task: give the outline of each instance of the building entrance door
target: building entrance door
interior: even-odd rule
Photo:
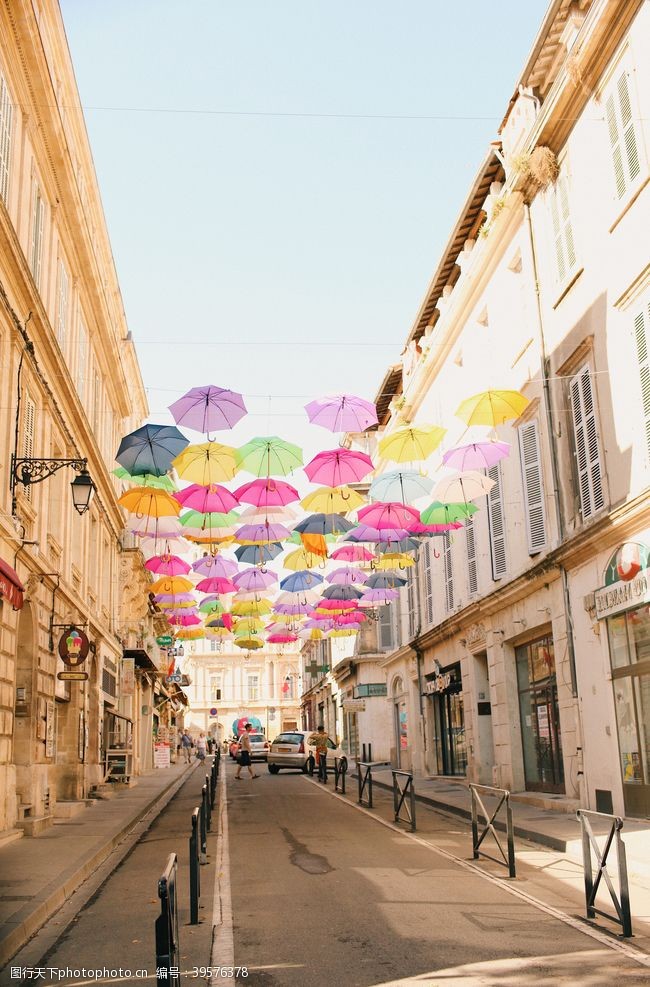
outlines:
[[[546,636],[516,648],[516,657],[522,742],[526,790],[563,794],[565,789],[553,640],[550,636]]]

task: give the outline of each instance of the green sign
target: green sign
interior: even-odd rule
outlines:
[[[173,642],[173,637],[170,635],[164,635],[156,638],[156,642],[159,647],[168,647],[172,646]]]

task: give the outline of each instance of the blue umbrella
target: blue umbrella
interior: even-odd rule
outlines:
[[[372,501],[385,501],[398,502],[406,505],[417,499],[428,495],[434,486],[432,480],[415,470],[394,470],[376,477],[370,485],[369,494]]]
[[[378,553],[382,554],[390,552],[391,553],[417,552],[420,547],[420,543],[418,539],[410,537],[393,542],[383,541],[378,543],[377,548]]]
[[[377,589],[395,588],[406,585],[407,579],[400,576],[395,572],[390,571],[380,573],[376,573],[369,577],[365,584],[366,588]]]
[[[274,542],[264,545],[251,545],[241,546],[234,551],[237,558],[241,563],[249,565],[263,564],[276,558],[283,550],[282,544],[278,542]]]
[[[294,526],[294,531],[304,534],[335,535],[346,533],[355,527],[354,523],[349,521],[341,515],[337,514],[330,514],[316,513],[309,516]]]
[[[347,601],[359,599],[363,594],[363,590],[353,586],[333,585],[323,590],[322,597],[329,599]]]
[[[147,424],[122,438],[116,457],[117,462],[131,474],[138,475],[149,473],[156,476],[162,476],[168,472],[172,462],[190,442],[175,426]]]
[[[302,570],[293,573],[280,582],[280,588],[288,592],[301,592],[309,589],[313,589],[317,584],[322,583],[323,577],[308,570]]]

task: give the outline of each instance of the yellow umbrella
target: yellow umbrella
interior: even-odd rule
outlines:
[[[248,616],[239,619],[236,624],[234,629],[235,637],[254,634],[259,633],[266,626],[261,618],[252,616]]]
[[[178,609],[193,607],[197,606],[195,600],[188,601],[182,600],[178,601],[174,601],[166,602],[162,601],[156,604],[160,608],[164,610],[165,608]]]
[[[284,568],[296,571],[301,571],[306,569],[310,569],[322,564],[324,560],[319,556],[309,552],[302,548],[293,551],[286,556],[284,560]]]
[[[177,594],[192,591],[195,585],[188,579],[182,576],[174,576],[172,577],[163,577],[150,584],[148,591],[157,594]]]
[[[262,648],[264,646],[264,642],[258,638],[249,637],[251,638],[245,638],[235,639],[234,644],[238,647],[247,650],[254,650]]]
[[[234,636],[226,627],[206,627],[205,632],[205,636],[213,639],[232,640]]]
[[[301,502],[301,506],[310,512],[319,513],[334,513],[345,514],[357,508],[366,502],[366,498],[358,492],[347,486],[321,487],[306,496]]]
[[[140,516],[161,517],[176,516],[180,514],[181,505],[170,494],[163,490],[150,487],[134,487],[124,492],[118,499],[118,503],[128,511]]]
[[[414,566],[414,559],[406,553],[386,553],[376,561],[372,563],[372,569],[377,570],[391,570],[395,568],[405,569]]]
[[[272,604],[266,599],[255,600],[236,602],[233,605],[231,611],[234,616],[255,616],[259,617],[272,611]]]
[[[329,632],[329,637],[348,637],[356,635],[359,632],[355,629],[349,628],[341,628],[339,629],[334,629]]]
[[[210,484],[233,478],[237,470],[235,452],[232,447],[215,442],[207,442],[187,446],[176,458],[172,464],[175,468],[179,476],[186,480],[206,486]]]
[[[446,433],[446,429],[435,425],[421,425],[417,426],[407,425],[399,428],[381,440],[378,445],[380,455],[395,462],[410,462],[427,459],[439,445]]]
[[[495,426],[519,417],[530,403],[528,399],[517,390],[486,390],[463,401],[456,410],[455,414],[469,425],[480,425]]]

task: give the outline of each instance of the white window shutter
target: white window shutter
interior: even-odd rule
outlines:
[[[576,454],[576,464],[582,516],[584,520],[590,518],[605,505],[602,482],[602,470],[591,375],[589,366],[585,365],[570,381],[570,391]]]
[[[5,79],[0,74],[0,196],[6,204],[8,199],[10,170],[11,140],[12,132],[13,109]]]
[[[393,621],[393,608],[390,603],[379,608],[379,642],[380,650],[388,652],[393,650],[394,646]]]
[[[547,530],[544,491],[538,425],[537,421],[533,420],[521,426],[518,430],[526,519],[529,554],[535,554],[547,546]]]
[[[478,577],[474,521],[473,517],[469,517],[465,522],[466,547],[467,551],[468,591],[470,597],[476,595],[478,591]]]
[[[416,567],[420,563],[416,562],[416,566],[410,569],[408,578],[407,589],[408,615],[408,629],[409,639],[415,635],[417,624],[416,578]]]
[[[558,281],[562,283],[574,268],[577,260],[569,205],[569,187],[567,174],[561,172],[550,194],[550,203]]]
[[[643,418],[646,446],[646,452],[650,460],[650,344],[650,306],[638,313],[634,320],[634,331],[637,353],[639,373],[640,377]]]
[[[552,191],[550,202],[556,260],[557,278],[560,283],[564,281],[566,276],[567,271],[564,253],[562,230],[557,192],[557,187]]]
[[[507,571],[507,560],[505,530],[505,523],[500,462],[488,469],[488,476],[495,482],[488,495],[488,512],[492,565],[492,573],[494,581],[500,579]]]
[[[605,110],[613,162],[617,198],[621,199],[640,174],[640,159],[627,71],[622,71],[605,103]]]
[[[429,539],[425,544],[423,553],[424,557],[425,607],[426,618],[428,627],[432,625],[434,620],[433,597],[432,551],[431,543]]]
[[[640,163],[638,146],[633,115],[629,81],[627,72],[623,72],[618,80],[617,90],[623,141],[624,155],[628,181],[632,184],[640,173]]]
[[[453,611],[454,607],[453,561],[452,550],[452,542],[449,532],[445,532],[443,538],[444,543],[443,562],[445,589],[445,599],[447,612]]]
[[[67,327],[68,301],[69,279],[63,262],[59,259],[59,277],[58,294],[57,317],[57,339],[62,351],[65,350]]]

